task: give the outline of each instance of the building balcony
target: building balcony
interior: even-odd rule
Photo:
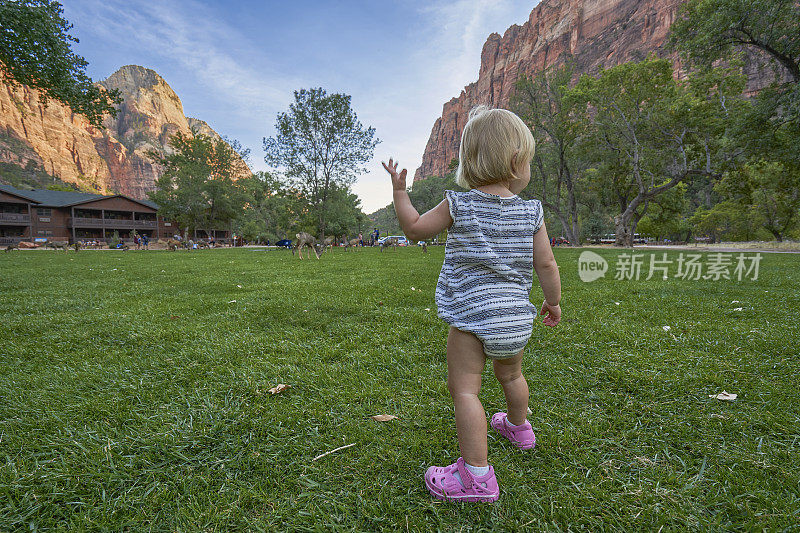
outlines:
[[[68,219],[68,227],[88,227],[99,228],[103,227],[103,219],[99,218],[73,217]]]
[[[25,225],[30,224],[30,215],[26,214],[10,213],[6,213],[0,212],[0,224],[10,224],[14,225],[25,224]]]
[[[156,220],[111,219],[91,218],[81,217],[73,217],[68,220],[68,226],[72,227],[95,228],[108,228],[112,229],[119,228],[125,229],[144,228],[148,229],[152,228],[156,228],[158,224]]]

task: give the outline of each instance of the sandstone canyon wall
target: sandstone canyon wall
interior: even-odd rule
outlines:
[[[130,65],[121,68],[99,84],[109,89],[119,89],[123,100],[116,118],[106,117],[103,129],[92,127],[85,118],[72,112],[70,108],[53,100],[43,103],[37,91],[24,86],[14,88],[0,83],[0,161],[40,169],[67,182],[94,189],[100,193],[119,193],[138,198],[146,198],[146,193],[154,189],[154,183],[162,171],[146,155],[152,149],[172,153],[167,140],[176,132],[191,133],[193,127],[202,133],[219,139],[218,134],[203,121],[186,117],[180,99],[168,84],[154,71],[140,66]]]
[[[459,96],[444,104],[442,116],[436,120],[424,153],[421,166],[416,171],[414,180],[447,174],[450,161],[458,157],[460,138],[469,110],[476,105],[485,104],[494,107],[507,107],[518,77],[522,74],[533,75],[552,65],[562,64],[568,58],[572,59],[578,73],[595,73],[599,67],[609,67],[632,60],[641,60],[651,53],[663,55],[663,47],[671,25],[683,0],[542,0],[532,11],[528,20],[522,26],[512,25],[503,36],[491,33],[483,47],[478,81],[465,87]],[[748,61],[749,90],[763,84],[752,61]]]

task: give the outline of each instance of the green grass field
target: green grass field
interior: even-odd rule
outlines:
[[[569,530],[800,529],[800,255],[764,254],[758,281],[701,280],[579,281],[577,250],[555,250],[562,274],[564,321],[554,330],[537,323],[524,360],[537,447],[526,453],[490,433],[489,460],[496,468],[502,496],[496,504],[451,504],[435,501],[425,490],[422,475],[429,464],[448,465],[458,457],[452,405],[446,388],[445,325],[435,316],[434,289],[444,250],[433,246],[426,256],[419,250],[341,252],[302,262],[288,252],[241,249],[194,252],[13,252],[0,255],[0,530],[309,531],[468,531]],[[488,369],[481,397],[488,414],[503,409],[502,393]],[[739,395],[732,403],[708,398],[723,389]],[[281,382],[292,388],[274,396],[266,391]],[[319,454],[350,443],[356,445],[314,461]],[[372,414],[396,414],[396,421],[375,422]],[[594,250],[612,260],[618,250]],[[542,301],[538,287],[531,298]]]

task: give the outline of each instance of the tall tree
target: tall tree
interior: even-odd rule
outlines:
[[[295,101],[290,106],[288,111],[279,113],[276,122],[276,136],[264,139],[265,161],[270,165],[281,170],[303,193],[309,201],[317,221],[318,231],[324,238],[332,193],[337,189],[348,188],[355,180],[358,174],[365,172],[364,164],[372,158],[375,147],[379,142],[372,127],[364,128],[350,104],[351,96],[339,93],[329,94],[322,88],[295,90]]]
[[[225,141],[197,133],[191,135],[178,132],[170,138],[169,144],[175,152],[165,156],[151,151],[150,156],[165,169],[162,176],[156,180],[156,190],[149,194],[150,198],[159,205],[159,212],[165,218],[176,221],[188,234],[196,229],[210,230],[225,227],[240,214],[246,198],[234,181],[241,176],[246,166],[237,152]]]
[[[532,180],[534,188],[544,206],[557,216],[567,239],[573,244],[579,244],[580,238],[576,184],[583,169],[582,161],[575,153],[576,140],[583,124],[581,115],[574,116],[572,104],[567,97],[574,70],[572,64],[548,69],[531,78],[523,75],[518,81],[512,103],[512,109],[529,124],[537,142],[537,148],[532,164]]]
[[[637,223],[646,212],[649,204],[656,196],[699,175],[709,176],[716,173],[725,148],[723,137],[728,122],[727,117],[741,105],[737,97],[741,92],[744,80],[727,69],[715,69],[696,74],[681,83],[673,78],[671,61],[651,58],[640,62],[625,63],[603,71],[596,77],[584,75],[569,94],[585,110],[593,125],[584,140],[596,164],[598,175],[613,193],[619,205],[619,213],[615,216],[616,245],[631,246]]]
[[[37,89],[45,102],[50,98],[61,102],[77,113],[85,116],[93,126],[101,127],[104,114],[116,114],[115,106],[122,101],[118,91],[108,91],[94,84],[85,72],[87,64],[84,58],[73,53],[70,44],[79,40],[68,33],[73,26],[63,17],[63,9],[60,3],[52,0],[0,0],[0,80],[13,86],[21,84]]]

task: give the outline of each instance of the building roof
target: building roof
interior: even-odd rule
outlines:
[[[8,185],[0,184],[0,190],[12,194],[28,199],[42,206],[53,207],[64,207],[108,198],[121,197],[139,203],[157,210],[159,205],[151,201],[135,199],[124,195],[103,195],[88,193],[68,191],[61,191],[45,189],[34,189],[30,190],[18,189]]]
[[[16,197],[35,202],[24,190],[18,189],[4,184],[0,184],[0,192],[5,192],[3,193],[9,194]]]

